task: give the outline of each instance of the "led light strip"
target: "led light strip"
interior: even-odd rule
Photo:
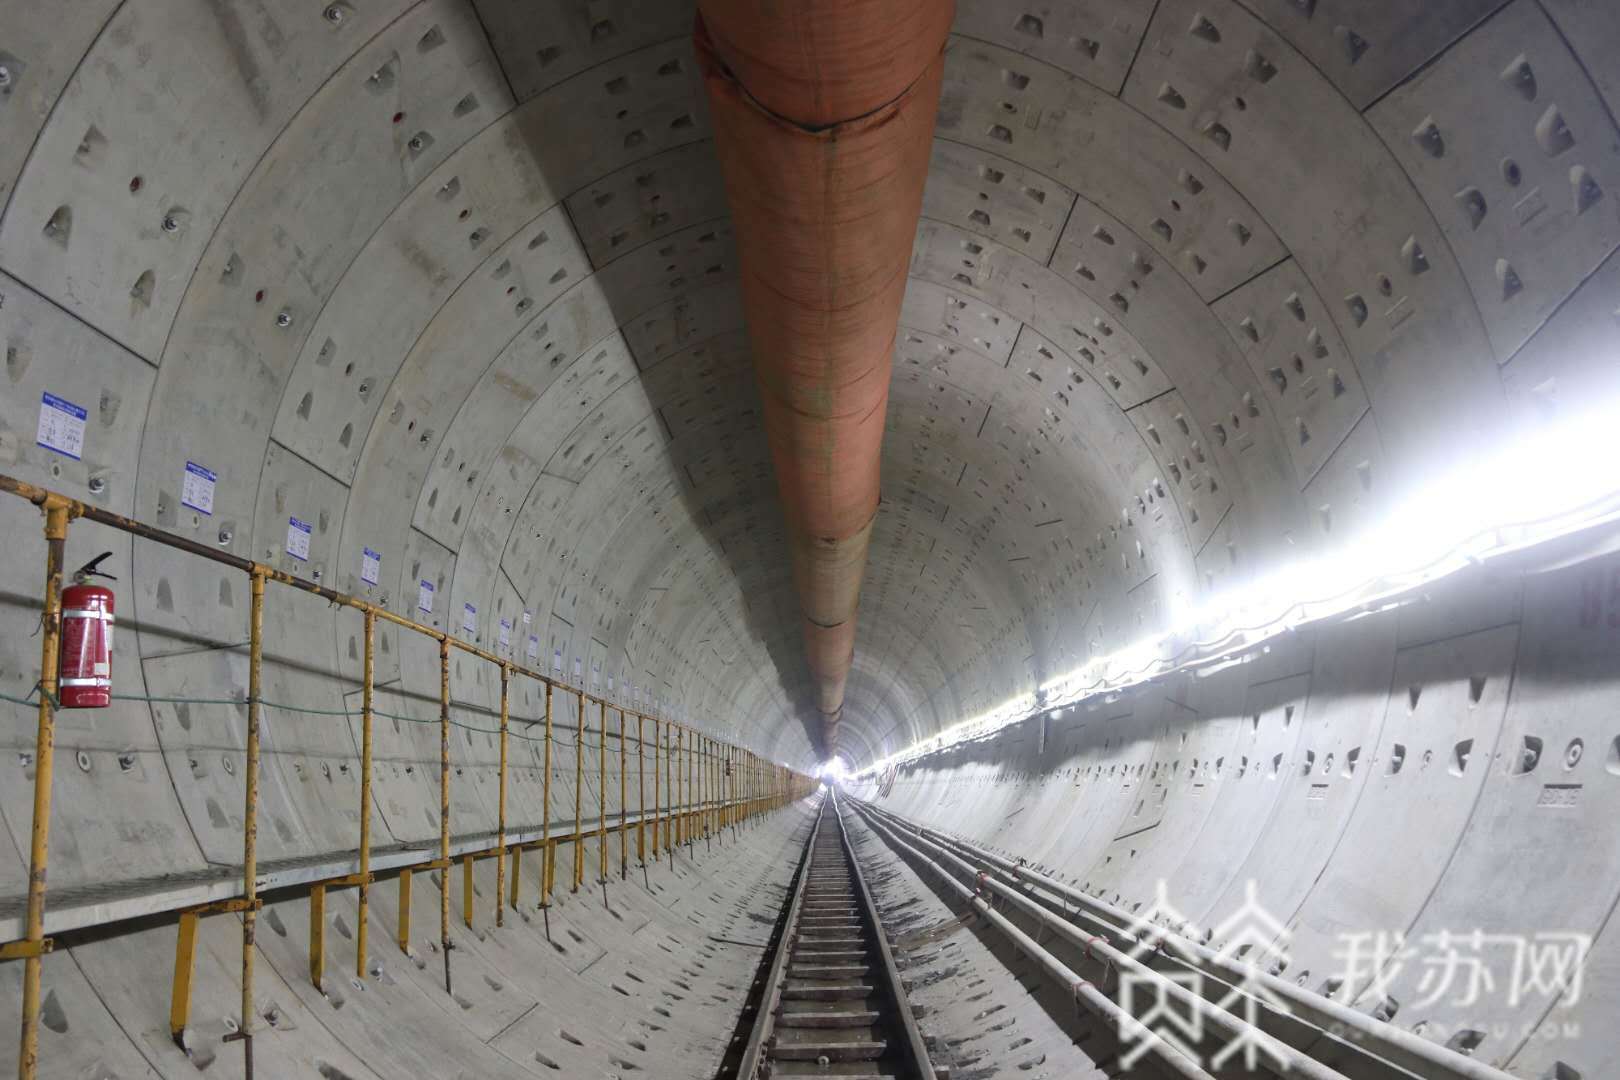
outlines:
[[[1427,486],[1343,548],[1325,557],[1302,559],[1276,573],[1218,595],[1178,616],[1172,629],[1090,661],[1002,704],[849,774],[855,780],[990,734],[1048,709],[1053,712],[1178,671],[1228,662],[1284,632],[1347,615],[1356,617],[1410,601],[1425,586],[1464,569],[1532,549],[1561,538],[1620,525],[1620,455],[1613,450],[1620,423],[1620,401],[1552,424]]]

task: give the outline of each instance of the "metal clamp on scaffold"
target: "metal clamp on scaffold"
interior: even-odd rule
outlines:
[[[44,938],[37,941],[21,940],[0,944],[0,962],[40,957],[54,951],[54,939]]]

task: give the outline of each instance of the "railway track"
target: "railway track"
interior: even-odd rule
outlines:
[[[830,791],[822,803],[789,903],[789,911],[767,978],[758,1013],[737,1074],[740,1080],[806,1076],[906,1080],[946,1080],[946,1074],[933,1069],[875,910],[845,832],[836,794]]]

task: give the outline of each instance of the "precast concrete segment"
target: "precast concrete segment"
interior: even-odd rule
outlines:
[[[1508,1074],[1446,1047],[1438,1046],[1383,1020],[1365,1014],[1261,969],[1252,971],[1244,964],[1177,933],[1173,927],[1160,927],[1150,932],[1173,948],[1177,957],[1231,984],[1252,979],[1297,1015],[1308,1014],[1325,1041],[1329,1026],[1336,1034],[1349,1031],[1378,1046],[1379,1052],[1403,1067],[1435,1069],[1472,1080],[1508,1080]],[[1054,927],[1059,934],[1083,948],[1107,958],[1112,949],[1107,938],[1076,929],[1071,923],[1083,923],[1116,941],[1127,940],[1138,922],[1128,913],[1103,900],[971,844],[915,827],[873,808],[863,808],[903,832],[908,832],[967,871],[978,867],[978,886],[1004,896],[1043,927]],[[1061,917],[1053,922],[1052,899],[1057,898]],[[1068,903],[1086,911],[1069,912]]]
[[[1010,939],[1020,952],[1034,958],[1047,975],[1070,989],[1073,998],[1106,1022],[1120,1039],[1133,1029],[1134,1018],[1088,980],[1081,977],[1004,915],[991,908],[990,900],[958,881],[927,856],[887,831],[881,824],[876,829],[894,847],[912,857],[958,898]],[[1147,1030],[1143,1038],[1165,1070],[1186,1080],[1214,1080],[1213,1075],[1202,1068],[1184,1047]]]
[[[708,375],[682,395],[648,403],[676,441],[647,436],[596,462],[634,462],[638,477],[600,514],[599,468],[522,483],[569,444],[553,427],[506,428],[505,410],[537,394],[563,397],[526,372],[595,371],[588,348],[630,312],[625,338],[651,372],[737,305],[708,121],[683,52],[691,12],[624,8],[588,25],[531,18],[503,0],[478,5],[521,106],[513,110],[468,15],[451,3],[374,9],[311,27],[276,13],[276,34],[234,52],[230,33],[182,2],[80,10],[44,34],[25,9],[0,64],[8,68],[8,175],[16,176],[6,229],[8,371],[18,376],[6,422],[20,432],[47,375],[96,401],[99,432],[82,464],[57,464],[112,502],[134,499],[137,465],[143,516],[169,512],[209,542],[256,548],[275,524],[269,497],[253,522],[261,473],[268,490],[316,496],[337,534],[326,573],[358,578],[357,551],[384,536],[382,593],[404,607],[413,562],[486,614],[556,600],[563,622],[542,618],[541,655],[614,653],[621,638],[675,685],[716,698],[745,694],[744,710],[785,707],[776,680],[706,681],[711,674],[683,646],[722,633],[760,662],[787,656],[729,628],[748,624],[746,596],[775,595],[784,578],[730,564],[787,564],[784,538],[747,508],[770,496],[748,454],[719,466],[715,443],[744,444],[747,409],[709,416],[703,402],[737,398]],[[1466,340],[1425,326],[1438,312],[1466,311],[1470,292],[1508,349],[1532,320],[1518,308],[1554,314],[1501,370],[1514,419],[1602,392],[1609,246],[1595,191],[1613,191],[1596,100],[1612,102],[1614,79],[1597,57],[1614,24],[1588,5],[1473,3],[1417,19],[1400,4],[1363,5],[1350,20],[1307,15],[1286,4],[1201,11],[1221,40],[1182,32],[1175,20],[1118,19],[1095,4],[1013,17],[993,5],[964,4],[957,27],[925,215],[957,231],[912,270],[935,293],[916,313],[939,328],[901,370],[930,374],[942,362],[954,376],[905,386],[910,421],[889,436],[917,450],[883,478],[894,512],[939,521],[938,536],[878,529],[871,588],[903,629],[871,635],[870,678],[854,682],[854,746],[891,738],[890,750],[1007,697],[1027,655],[1039,679],[1107,646],[1194,580],[1240,576],[1284,548],[1326,544],[1384,506],[1422,459],[1411,447],[1498,428],[1491,373],[1423,342]],[[475,396],[461,382],[401,375],[399,397],[387,396],[402,356],[444,307],[431,339],[491,357],[508,339],[498,318],[475,320],[445,297],[487,271],[581,282],[574,249],[541,219],[560,199],[579,230],[595,274],[558,304],[533,291],[511,294],[535,333],[511,337],[510,362],[489,365]],[[231,116],[229,168],[173,133],[183,108],[133,120],[93,104],[108,98],[107,72],[155,80],[183,101],[200,77],[289,46],[313,66],[254,86],[209,76],[205,85]],[[228,636],[242,609],[152,556],[134,577],[143,624],[169,629],[161,598],[185,611],[184,630]],[[1067,449],[1094,415],[1079,395],[1117,393],[1124,409],[1173,384],[1178,406],[1145,418],[1134,444],[1115,440],[1094,461],[1148,460],[1115,484]],[[1247,495],[1228,508],[1238,466],[1257,459],[1248,441],[1279,441],[1304,489],[1265,469],[1265,500],[1297,499],[1304,515],[1252,517]],[[1179,343],[1143,328],[1204,329],[1212,303],[1243,350],[1249,377],[1202,385],[1198,360],[1206,354],[1189,332]],[[188,515],[172,479],[196,442],[225,463],[214,516]],[[323,483],[294,459],[350,477],[399,402],[443,400],[443,413],[406,408],[397,436],[351,489]],[[1287,151],[1293,133],[1357,147],[1374,201],[1323,153],[1256,154],[1257,138]],[[1209,132],[1176,129],[1182,109],[1225,86],[1227,68],[1253,83]],[[193,183],[170,184],[186,196],[157,200],[166,182],[146,148],[184,145]],[[646,613],[613,621],[612,566],[636,566],[629,594],[657,597]],[[333,665],[358,671],[358,617],[340,616]],[[1365,254],[1416,245],[1429,269],[1404,277]],[[1463,278],[1448,271],[1413,191],[1456,244]],[[1004,274],[1010,251],[1073,287],[1046,295],[1040,278]],[[1153,73],[1122,108],[1116,97],[1140,52]],[[1466,107],[1511,94],[1512,112],[1478,124]],[[465,528],[479,513],[512,514],[511,531]],[[868,720],[891,694],[906,718],[898,727]],[[1001,567],[1016,591],[952,571]],[[1278,166],[1297,157],[1314,179],[1280,181]],[[674,498],[689,466],[699,485],[693,506]],[[135,283],[152,270],[150,303],[129,308]],[[1010,306],[1019,293],[1043,292],[1028,318]],[[118,248],[116,262],[79,259],[90,247]],[[937,470],[939,483],[912,491],[900,485]],[[305,187],[325,194],[290,204],[280,194]],[[554,545],[538,523],[562,511]],[[1041,478],[1041,466],[1060,465],[1070,483]],[[385,684],[399,653],[378,651]],[[1113,517],[1130,509],[1132,524],[1112,537]]]
[[[256,984],[260,1012],[254,1036],[258,1076],[301,1075],[391,1080],[471,1074],[516,1079],[639,1068],[648,1075],[696,1076],[713,1072],[742,1005],[726,987],[747,982],[759,957],[758,926],[774,915],[810,821],[807,806],[760,816],[720,855],[678,853],[669,865],[610,886],[611,908],[603,908],[600,893],[556,897],[546,919],[529,901],[496,928],[491,912],[497,871],[488,859],[476,863],[474,883],[480,900],[476,928],[451,923],[456,961],[456,997],[444,994],[435,919],[417,927],[404,954],[389,946],[371,959],[365,979],[329,977],[320,991],[307,978],[306,902],[272,897],[260,914]],[[167,1003],[162,987],[174,958],[173,924],[82,941],[69,939],[43,961],[46,997],[39,1076],[50,1078],[109,1074],[179,1079],[199,1072],[241,1077],[240,1055],[224,1039],[235,1000],[240,924],[217,915],[200,923],[191,1021],[181,1049],[160,1033],[148,1039],[132,1032],[161,1031]],[[330,893],[325,910],[328,971],[344,968],[360,914],[354,889]],[[369,900],[374,931],[391,930],[399,917],[392,881]],[[428,874],[417,874],[413,886],[417,910],[431,912],[439,890]],[[0,1000],[15,1001],[21,964],[0,965]],[[524,861],[525,895],[538,897],[540,859]],[[0,1032],[0,1050],[12,1061],[17,1028],[10,1022]]]
[[[802,612],[805,646],[829,756],[838,746],[837,725],[853,654],[855,616],[879,494],[879,466],[894,344],[914,229],[920,210],[944,65],[943,46],[954,8],[950,0],[917,0],[901,5],[864,0],[785,6],[725,0],[701,6],[695,40],[715,124],[715,143],[737,232],[740,284]]]
[[[699,728],[804,768],[818,752],[800,603],[748,351],[735,238],[691,34],[691,0],[407,0],[259,5],[252,18],[205,0],[0,1],[0,471],[369,599],[486,648],[538,670],[621,703],[678,701]],[[890,754],[1168,625],[1181,606],[1339,547],[1450,462],[1616,396],[1620,12],[1594,0],[1222,0],[1032,4],[960,0],[896,340],[879,485],[839,739],[851,763]],[[1393,637],[1286,647],[1222,673],[1058,717],[894,782],[887,804],[1134,903],[1165,878],[1203,918],[1240,898],[1247,878],[1296,919],[1294,975],[1333,978],[1336,928],[1510,932],[1556,927],[1596,935],[1579,1001],[1534,1017],[1499,1000],[1472,1027],[1457,1008],[1423,1007],[1418,966],[1392,979],[1398,1022],[1436,1041],[1483,1030],[1473,1056],[1535,1080],[1620,1073],[1616,1015],[1611,564],[1498,580],[1403,613]],[[242,574],[196,573],[167,552],[81,519],[69,531],[67,569],[111,549],[121,617],[110,709],[57,713],[46,931],[239,891],[248,589]],[[307,884],[306,865],[355,872],[365,616],[312,597],[265,611],[264,700],[332,712],[328,720],[266,706],[258,842],[266,881]],[[34,779],[41,545],[37,510],[0,501],[0,761],[0,921],[23,936]],[[373,870],[393,874],[413,844],[438,844],[437,743],[436,717],[437,651],[378,618],[374,644]],[[512,684],[508,835],[527,842],[573,818],[575,697],[560,694],[550,743],[539,683]],[[483,849],[498,826],[498,671],[469,659],[452,667],[452,730],[453,853]],[[98,992],[128,999],[117,965],[70,973],[54,957],[45,966],[46,1068],[95,1075],[94,1051],[73,1056]],[[200,924],[196,1002],[236,1001],[237,925],[219,915]],[[44,393],[86,410],[84,446],[75,459],[36,441]],[[211,513],[184,499],[188,461],[216,476]],[[110,1049],[99,1064],[119,1076],[170,1070]],[[313,527],[307,563],[285,552],[290,517]],[[387,964],[394,926],[377,924],[368,951]],[[376,919],[398,904],[391,880],[370,895]],[[435,895],[416,896],[417,929],[432,923]],[[335,1052],[324,1061],[358,1078],[366,1065]],[[547,851],[529,849],[525,904]],[[297,932],[284,971],[308,966]]]
[[[860,814],[849,814],[844,822],[908,985],[908,993],[939,1066],[960,1074],[972,1069],[995,1069],[1022,1074],[1045,1069],[1056,1076],[1093,1078],[1105,1075],[1102,1069],[1119,1056],[1121,1047],[1106,1024],[1074,1008],[1073,985],[1053,976],[1040,960],[1020,951],[991,921],[977,915],[971,890],[955,891],[948,876],[935,879],[926,855],[911,856],[890,845]]]
[[[1582,1018],[1613,1000],[1604,981],[1512,993],[1510,964],[1494,976],[1502,994],[1436,995],[1422,963],[1373,974],[1344,961],[1355,935],[1399,935],[1421,957],[1462,921],[1493,941],[1533,940],[1549,928],[1587,942],[1586,971],[1600,971],[1615,947],[1608,919],[1616,880],[1608,859],[1582,861],[1600,899],[1539,886],[1565,872],[1559,837],[1589,835],[1616,799],[1608,766],[1589,761],[1585,748],[1594,739],[1614,744],[1607,719],[1561,697],[1572,684],[1590,684],[1594,702],[1613,699],[1596,672],[1615,655],[1615,643],[1581,615],[1586,595],[1616,569],[1613,555],[1526,578],[1492,572],[1431,590],[1423,603],[1282,639],[1266,652],[1199,677],[1176,677],[1054,716],[1040,715],[995,739],[922,760],[861,791],[875,806],[985,851],[1034,885],[1051,876],[1091,900],[1081,906],[1127,918],[1168,905],[1182,934],[1217,953],[1231,945],[1230,915],[1245,908],[1270,912],[1286,930],[1261,936],[1288,956],[1284,976],[1300,990],[1399,1023],[1391,1056],[1404,1061],[1412,1034],[1439,1044],[1420,1059],[1443,1075],[1533,1075],[1608,1060],[1609,1040],[1586,1030]],[[1466,1048],[1472,1065],[1447,1067],[1445,1046]],[[1559,1036],[1524,1036],[1547,1026]]]

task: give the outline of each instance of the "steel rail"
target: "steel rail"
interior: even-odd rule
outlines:
[[[1213,1076],[1175,1045],[1146,1027],[1088,980],[1084,979],[989,904],[986,898],[963,885],[933,858],[899,837],[877,817],[867,815],[865,807],[857,802],[857,811],[870,827],[895,849],[925,867],[949,890],[1011,941],[1018,950],[1035,961],[1050,976],[1072,990],[1076,1003],[1106,1021],[1122,1043],[1129,1037],[1138,1041],[1171,1073],[1187,1080],[1216,1080]]]
[[[774,1030],[776,1012],[786,980],[792,941],[797,931],[809,876],[810,861],[820,829],[821,818],[819,806],[796,873],[794,889],[778,944],[759,1004],[757,1016],[737,1070],[737,1080],[754,1080],[764,1060],[766,1046]]]
[[[366,600],[0,473],[0,493],[18,496],[41,510],[45,516],[46,572],[40,624],[42,640],[27,900],[20,941],[0,941],[0,961],[24,960],[18,1064],[19,1080],[37,1077],[43,959],[55,943],[45,935],[48,849],[55,741],[56,669],[61,629],[61,583],[68,526],[79,518],[240,571],[250,577],[251,597],[244,781],[243,859],[241,893],[181,908],[170,1012],[171,1037],[184,1049],[197,923],[202,915],[234,911],[242,914],[241,1018],[225,1040],[243,1042],[245,1078],[253,1080],[256,920],[262,888],[257,855],[261,711],[266,583],[274,581],[364,615],[366,647],[363,674],[358,872],[305,880],[310,906],[310,977],[318,988],[324,975],[324,902],[327,888],[359,886],[361,922],[356,951],[356,978],[365,978],[368,889],[373,877],[370,822],[375,621],[379,619],[437,641],[440,657],[440,830],[438,859],[410,859],[399,865],[398,943],[408,952],[412,869],[434,867],[444,872],[440,884],[441,941],[447,993],[451,988],[449,913],[451,835],[449,790],[450,650],[457,649],[501,668],[500,799],[494,847],[484,853],[499,856],[496,922],[500,925],[505,855],[514,857],[511,904],[517,904],[517,857],[525,843],[511,844],[506,818],[509,682],[514,672],[546,686],[546,812],[542,826],[547,856],[543,870],[542,908],[546,908],[554,885],[556,838],[551,838],[552,691],[561,683],[439,629],[413,621]],[[578,687],[569,687],[579,703],[575,755],[577,772],[584,754],[586,701],[602,708],[600,799],[605,803],[606,709],[620,711],[621,863],[627,859],[628,812],[624,804],[624,708]],[[776,809],[809,790],[807,777],[777,765],[785,783],[763,806]],[[467,853],[463,863],[465,918],[472,925],[474,853]],[[715,821],[740,809],[710,804],[683,810],[684,818],[704,814]],[[576,889],[583,844],[576,776],[575,825]],[[596,825],[604,863],[607,828],[605,804]],[[124,920],[101,915],[82,925],[109,925]],[[678,739],[689,728],[668,720]],[[638,710],[638,744],[645,714]]]
[[[1156,925],[1153,932],[1180,954],[1174,958],[1199,971],[1226,982],[1256,981],[1270,992],[1300,1008],[1365,1037],[1365,1041],[1347,1040],[1296,1012],[1293,1018],[1319,1031],[1321,1037],[1384,1057],[1399,1068],[1438,1067],[1464,1080],[1518,1080],[1510,1074],[1293,982],[1226,957],[1207,945]],[[1050,906],[1035,890],[1042,890],[1074,904],[1082,910],[1068,913],[1088,918],[1101,929],[1125,936],[1137,920],[1123,909],[973,843],[919,825],[858,800],[851,799],[872,812],[941,845],[961,851],[1023,885],[1029,894]]]
[[[1232,1040],[1257,1047],[1271,1060],[1263,1062],[1263,1067],[1279,1076],[1304,1080],[1349,1080],[1343,1073],[1324,1065],[1152,968],[1135,955],[1117,948],[1106,938],[1085,934],[1067,920],[1060,920],[1017,890],[989,876],[946,847],[924,837],[914,826],[901,826],[914,833],[924,845],[933,848],[971,878],[1070,943],[1133,977],[1156,987],[1160,994],[1187,1007],[1191,1015],[1200,1015]]]
[[[844,851],[850,865],[852,879],[877,947],[888,986],[888,996],[904,1035],[902,1052],[918,1080],[935,1080],[936,1076],[923,1036],[905,992],[905,986],[895,960],[876,907],[866,883],[843,820],[843,811],[835,789],[829,789]]]

